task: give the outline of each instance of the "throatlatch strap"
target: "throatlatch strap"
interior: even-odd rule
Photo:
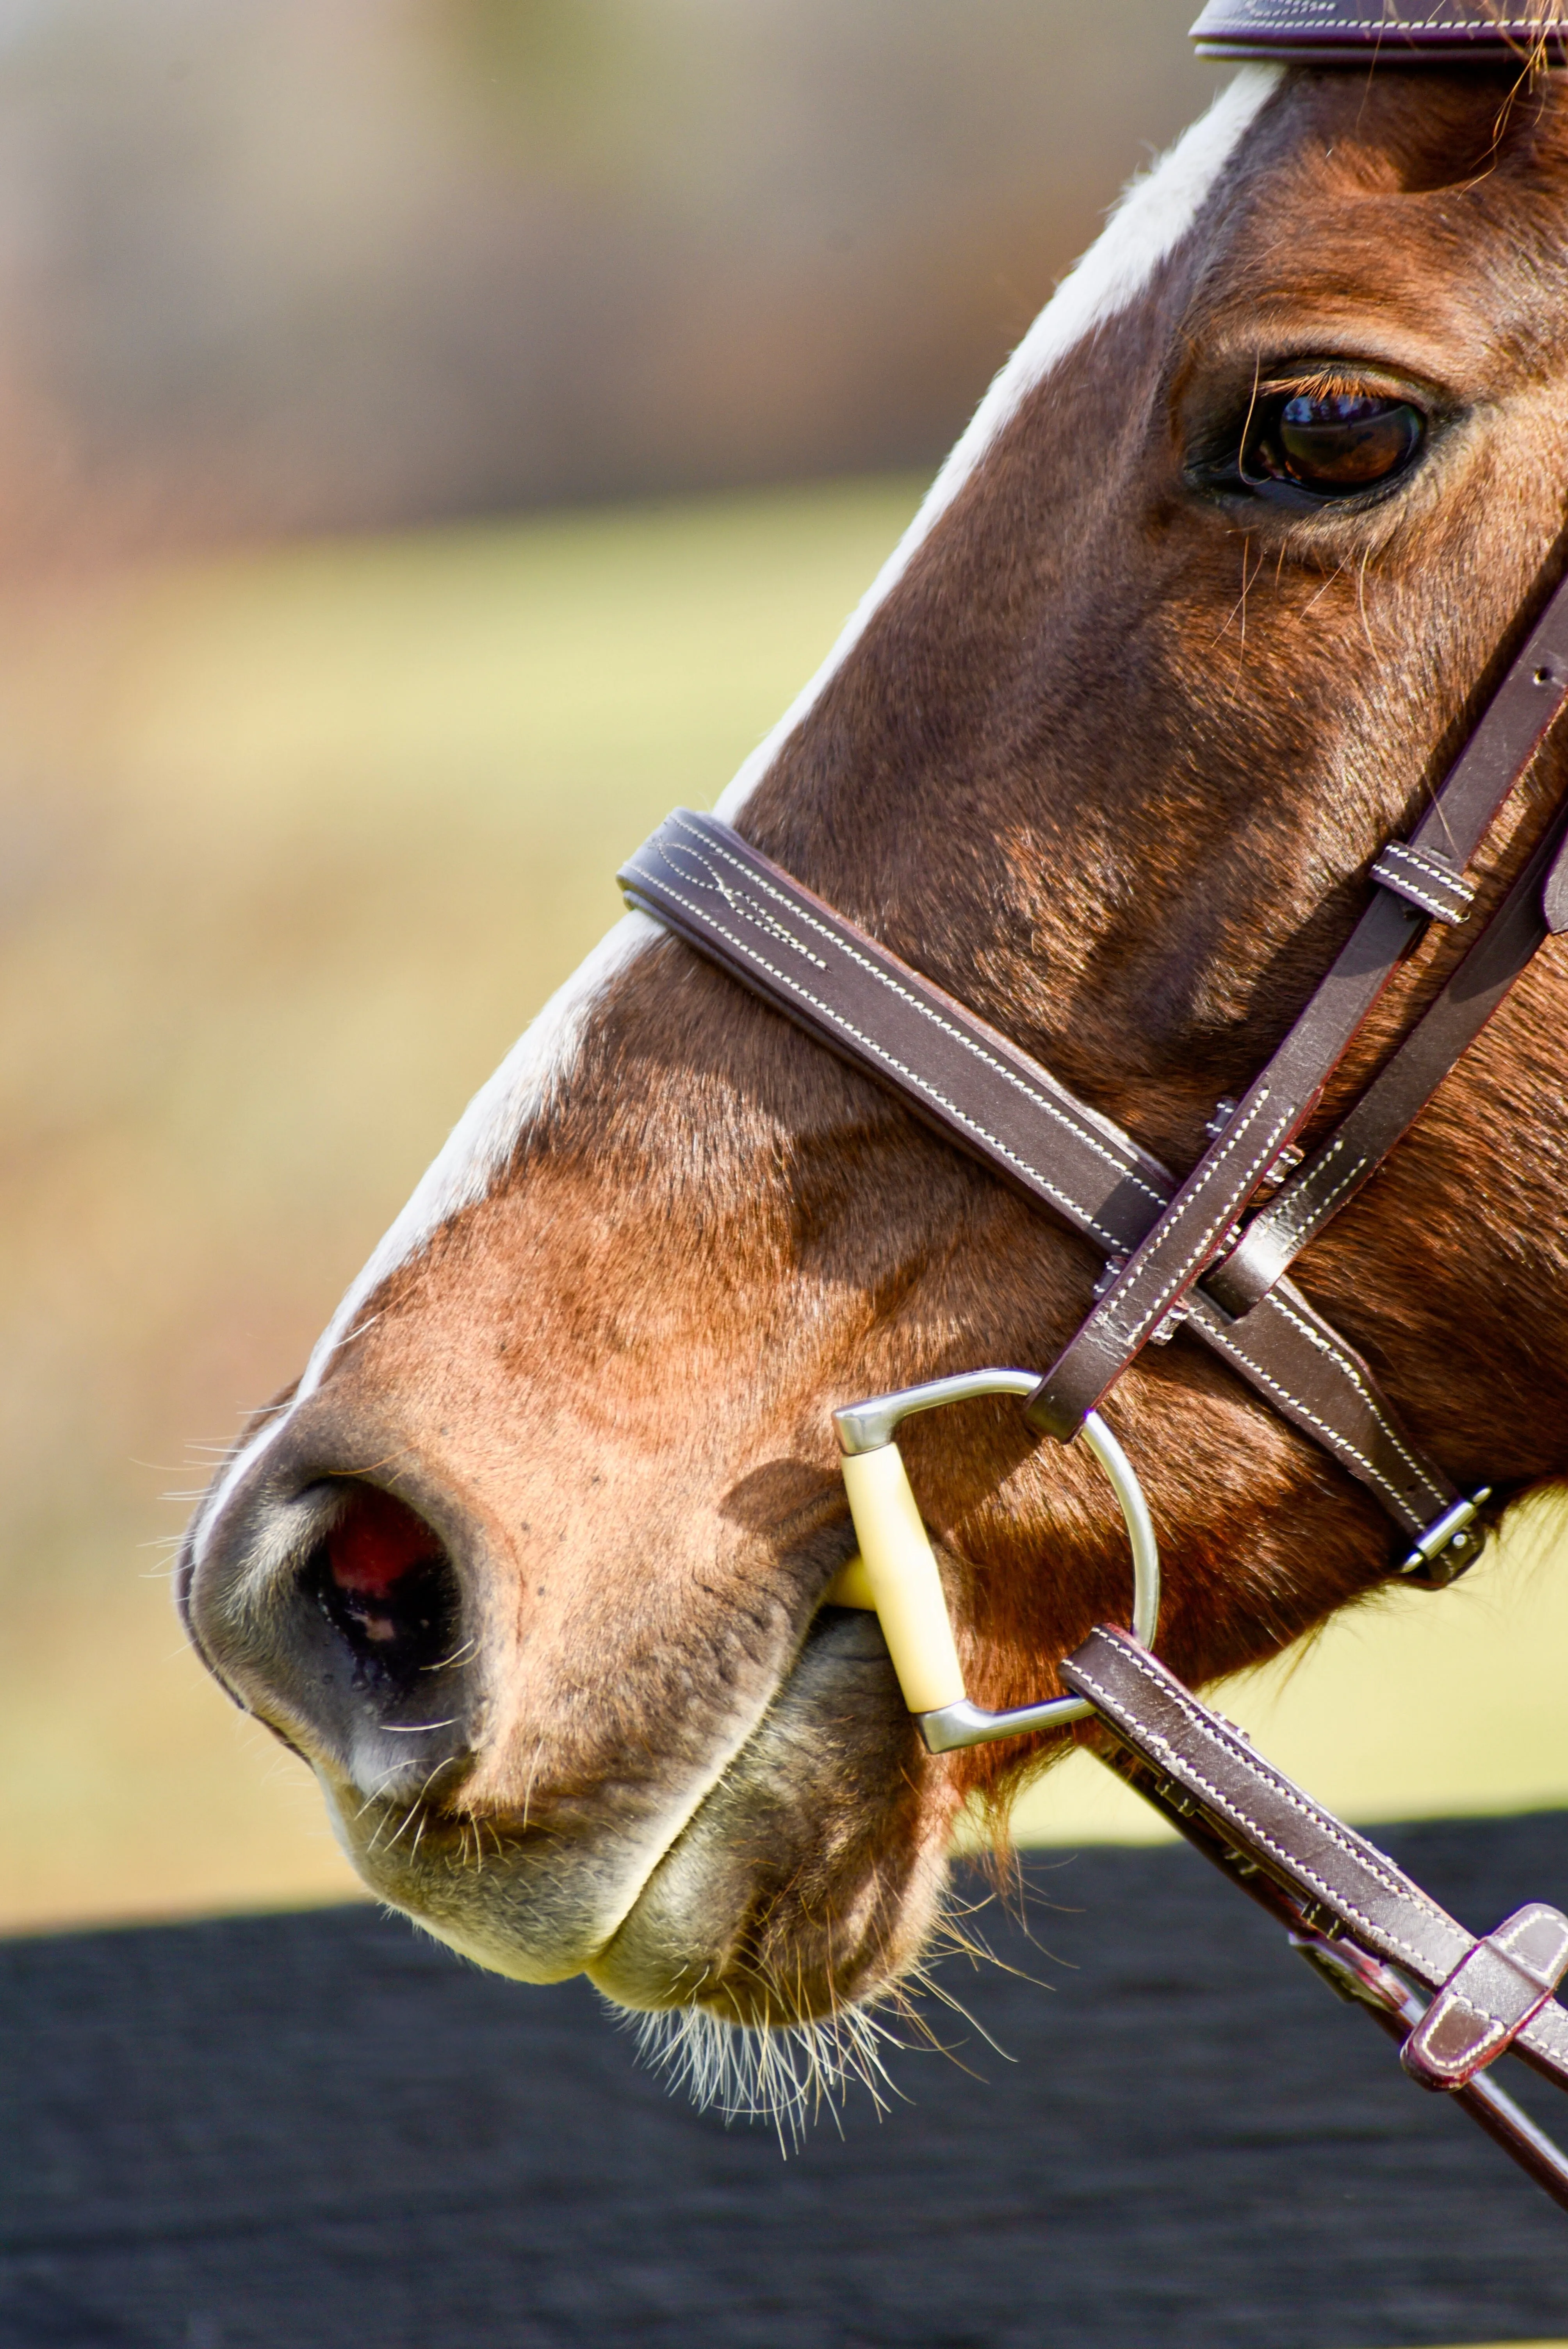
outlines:
[[[840,1055],[880,1080],[936,1130],[1074,1226],[1107,1256],[1129,1255],[1162,1213],[1176,1186],[1170,1172],[1018,1049],[814,895],[717,819],[677,810],[636,853],[618,877],[630,903],[651,914]],[[1457,1489],[1411,1443],[1362,1359],[1288,1282],[1278,1283],[1254,1309],[1233,1319],[1199,1290],[1182,1327],[1222,1359],[1274,1409],[1333,1454],[1376,1497],[1406,1536],[1415,1537],[1459,1502]]]
[[[1410,870],[1422,861],[1458,880],[1568,697],[1568,585],[1567,578],[1554,591],[1412,837],[1398,885],[1380,886],[1323,981],[1207,1153],[1116,1277],[1044,1380],[1026,1415],[1034,1427],[1067,1442],[1227,1244],[1237,1218],[1313,1112],[1332,1073],[1398,967],[1421,934],[1422,907],[1415,902]],[[1450,919],[1459,903],[1450,886],[1429,909]]]

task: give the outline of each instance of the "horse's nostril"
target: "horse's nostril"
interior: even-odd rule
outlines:
[[[343,1511],[306,1563],[305,1579],[323,1611],[354,1654],[365,1676],[399,1687],[452,1660],[459,1621],[460,1597],[456,1577],[440,1540],[413,1511],[377,1487],[351,1486]]]
[[[344,1513],[330,1531],[324,1545],[332,1578],[341,1590],[383,1597],[416,1568],[443,1556],[439,1540],[416,1514],[391,1495],[371,1486],[356,1489]]]

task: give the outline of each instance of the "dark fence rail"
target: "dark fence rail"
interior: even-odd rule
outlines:
[[[1438,2100],[1423,2096],[1252,1913],[1182,1850],[1033,1860],[1028,1938],[992,1909],[983,1922],[1008,1971],[948,1961],[941,1976],[1006,2054],[934,2002],[927,2011],[957,2060],[912,2050],[890,2062],[901,2099],[880,2122],[862,2093],[786,2162],[765,2128],[725,2124],[667,2095],[584,1984],[527,1991],[480,1975],[398,1922],[361,1909],[17,1942],[0,1952],[6,2048],[0,2345],[20,2349],[557,2349],[634,2343],[646,2349],[1348,2349],[1568,2333],[1568,2244],[1561,2217]],[[1396,1854],[1472,1928],[1568,1884],[1568,1814],[1391,1830]],[[1536,2085],[1511,2064],[1508,2085],[1532,2101]]]

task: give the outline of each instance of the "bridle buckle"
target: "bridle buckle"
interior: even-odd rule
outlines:
[[[1485,1546],[1486,1530],[1473,1522],[1491,1495],[1493,1488],[1483,1485],[1469,1496],[1462,1496],[1422,1531],[1398,1569],[1400,1578],[1421,1588],[1438,1589],[1451,1584],[1478,1561]]]

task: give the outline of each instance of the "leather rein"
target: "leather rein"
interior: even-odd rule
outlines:
[[[1289,1266],[1373,1176],[1550,936],[1568,929],[1568,797],[1455,970],[1327,1140],[1303,1163],[1296,1141],[1385,988],[1432,923],[1467,922],[1475,893],[1466,875],[1568,698],[1568,578],[1527,635],[1418,827],[1372,859],[1366,910],[1289,1032],[1239,1101],[1218,1104],[1202,1158],[1181,1179],[1029,1056],[714,817],[676,810],[620,873],[624,896],[839,1055],[892,1091],[920,1119],[1094,1243],[1107,1264],[1086,1319],[1055,1363],[1024,1397],[1026,1423],[1059,1442],[1108,1437],[1096,1407],[1145,1347],[1183,1330],[1215,1353],[1277,1413],[1324,1447],[1377,1499],[1398,1532],[1397,1575],[1432,1588],[1449,1583],[1480,1556],[1489,1487],[1463,1495],[1403,1426],[1364,1360],[1288,1279]],[[1102,1626],[1059,1669],[1072,1697],[990,1716],[960,1701],[907,1698],[934,1752],[1092,1713],[1104,1735],[1093,1750],[1278,1920],[1320,1973],[1398,2039],[1410,2076],[1449,2094],[1566,2209],[1568,2160],[1488,2075],[1506,2050],[1568,2089],[1568,2011],[1551,1995],[1568,1970],[1568,1916],[1536,1901],[1475,1940],[1384,1855],[1281,1775],[1128,1633]],[[920,1410],[965,1392],[1030,1390],[1032,1372],[964,1376],[881,1402]],[[872,1405],[837,1414],[842,1432]]]

